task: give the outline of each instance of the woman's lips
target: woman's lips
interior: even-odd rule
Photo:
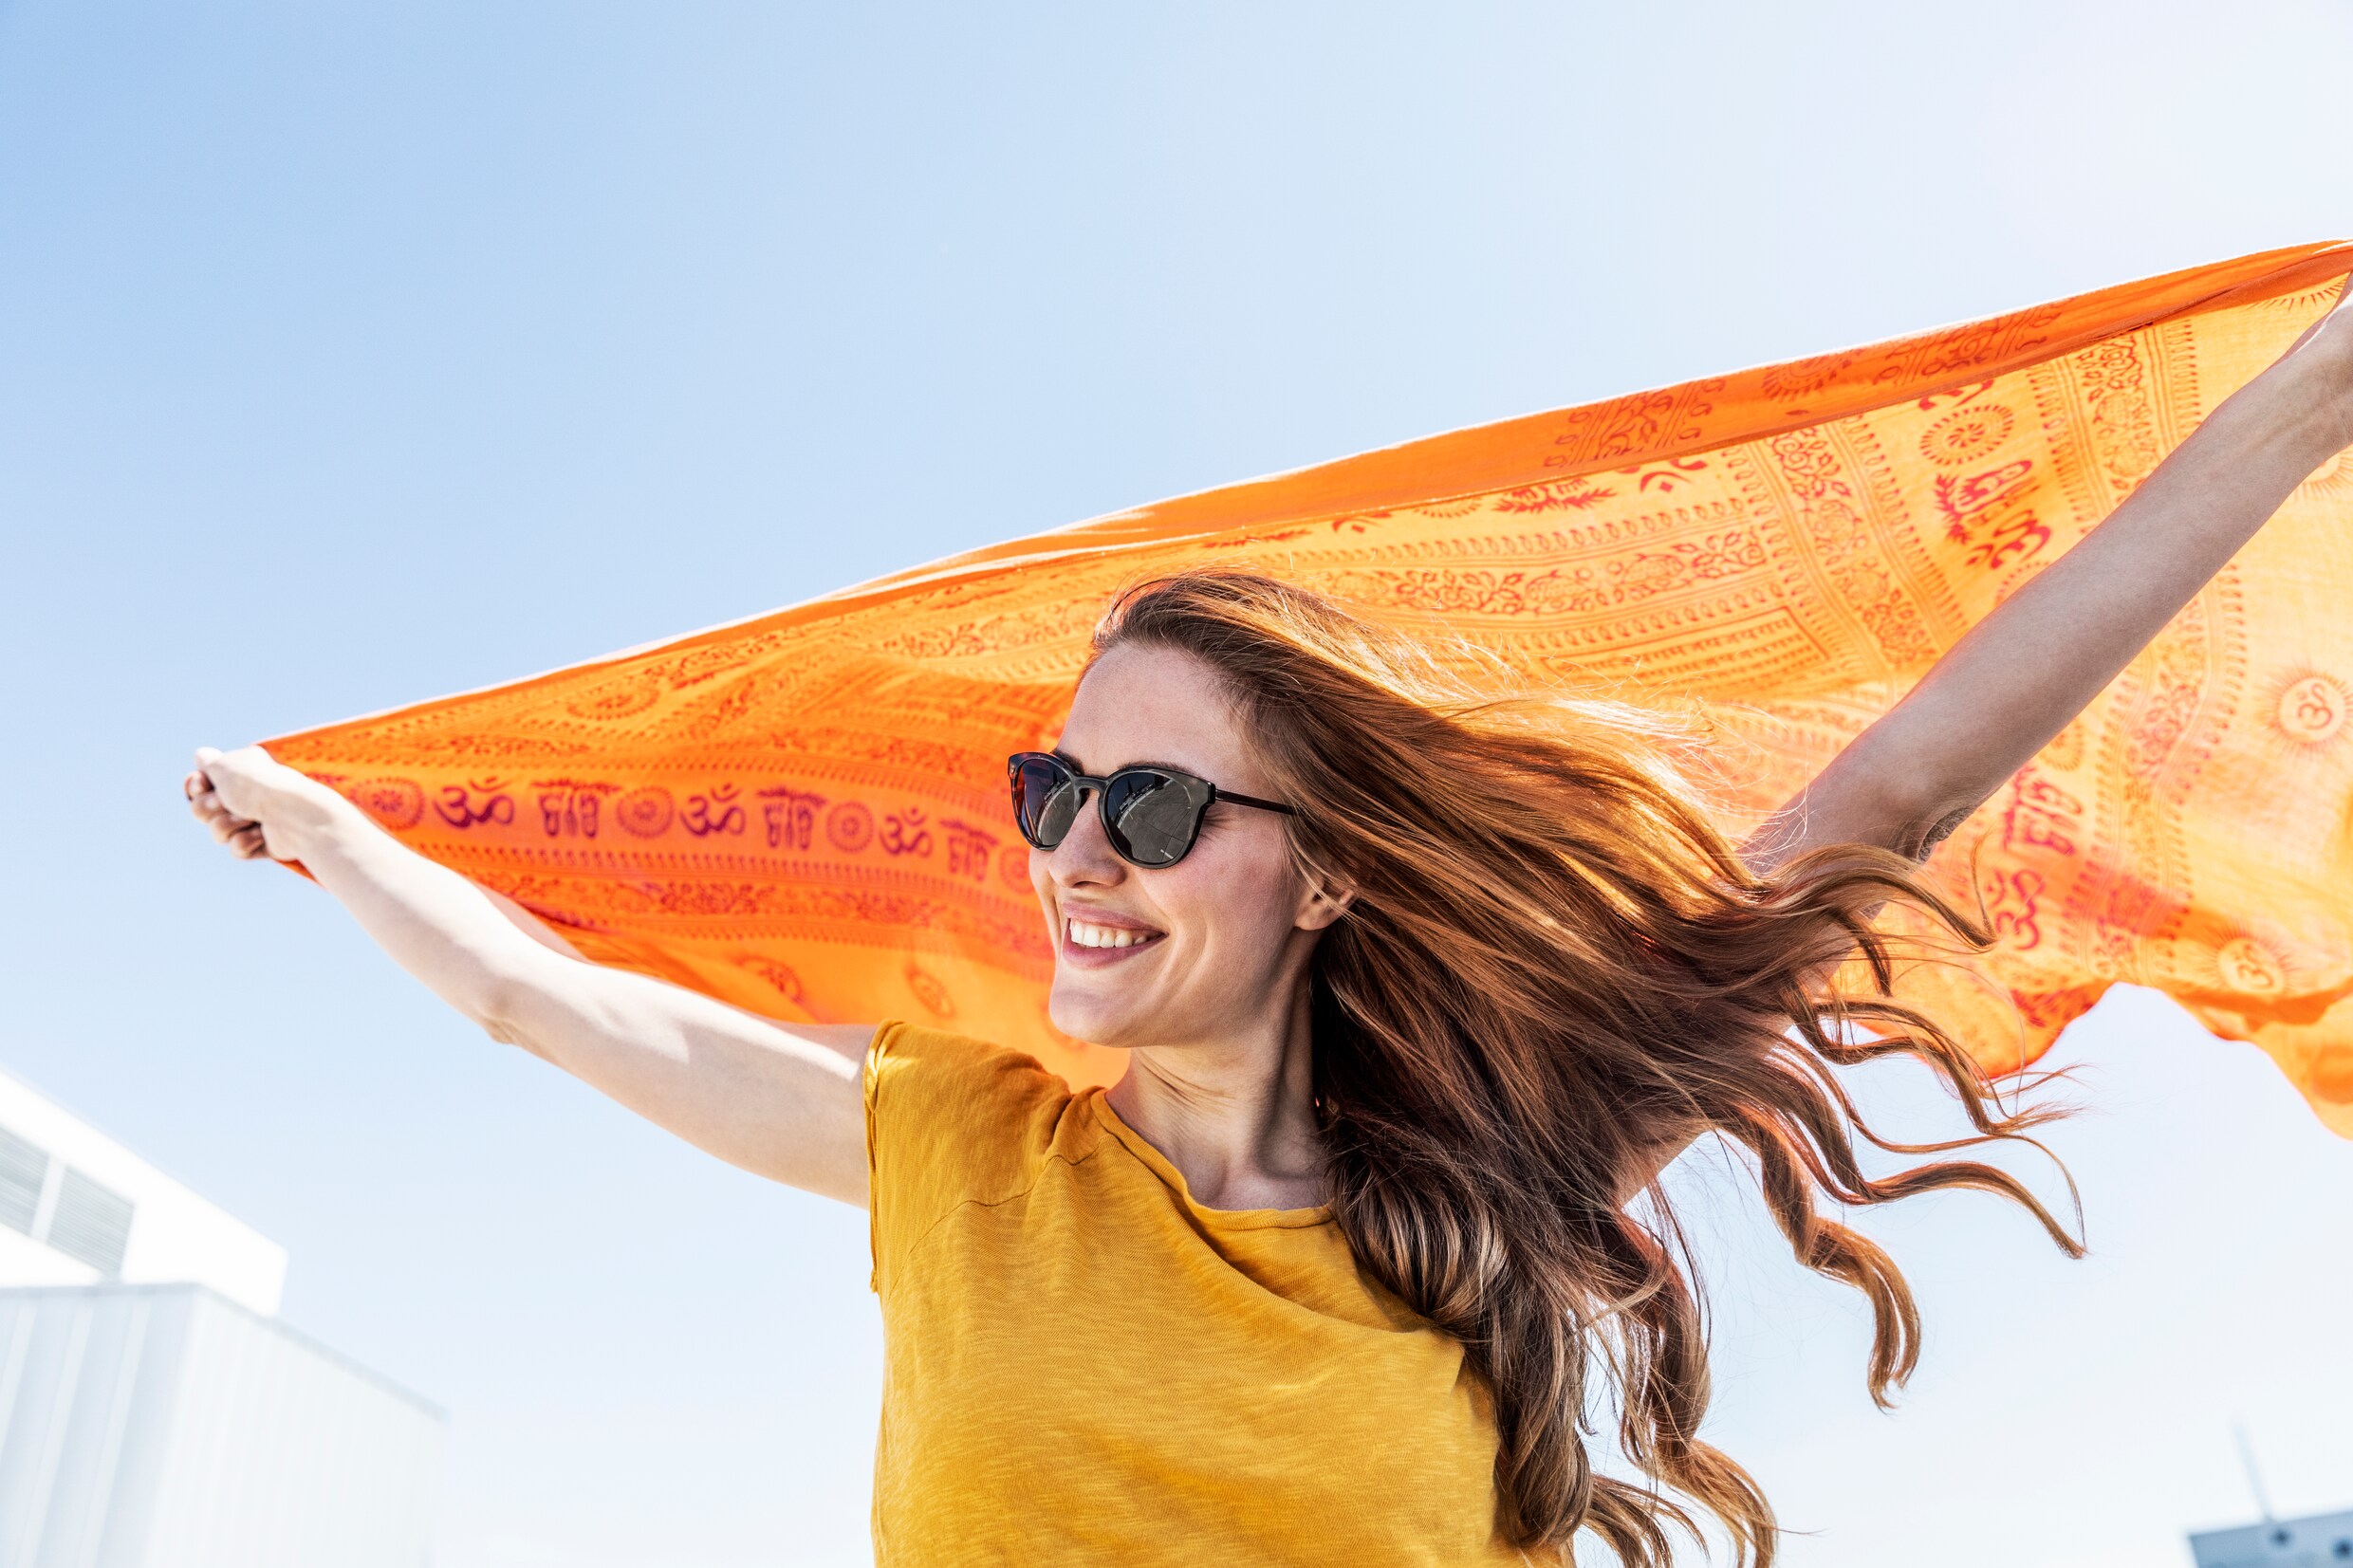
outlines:
[[[1125,917],[1102,918],[1093,915],[1065,914],[1059,943],[1061,961],[1079,968],[1106,968],[1156,946],[1166,934]],[[1097,944],[1107,944],[1123,940],[1127,945],[1094,945],[1080,939],[1083,934]]]

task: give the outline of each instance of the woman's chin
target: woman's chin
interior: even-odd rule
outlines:
[[[1047,1015],[1054,1027],[1069,1038],[1090,1045],[1120,1047],[1127,1046],[1141,1021],[1137,1015],[1139,1010],[1130,999],[1100,995],[1087,987],[1066,985],[1058,980],[1048,996]]]

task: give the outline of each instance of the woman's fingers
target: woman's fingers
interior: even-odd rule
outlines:
[[[189,772],[183,780],[183,792],[193,815],[200,821],[207,821],[223,809],[210,780],[200,768]]]
[[[184,776],[182,785],[192,814],[215,839],[241,860],[270,858],[266,831],[262,822],[236,813],[222,797],[218,765],[226,761],[220,751],[208,747],[196,752],[196,766]]]
[[[226,806],[213,792],[208,790],[190,799],[189,805],[192,815],[201,821],[209,823],[230,814]]]

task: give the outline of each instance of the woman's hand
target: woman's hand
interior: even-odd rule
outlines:
[[[1767,868],[1821,843],[1867,841],[1921,858],[2083,710],[2254,534],[2304,479],[2353,443],[2353,278],[2339,302],[2274,363],[2220,404],[2104,522],[2009,597],[1943,655],[1904,699],[1862,733],[1752,838],[1746,850],[1752,864]]]
[[[249,746],[228,753],[207,747],[195,752],[195,766],[182,783],[193,815],[239,858],[299,859],[295,842],[325,819],[342,801],[333,791],[275,760],[260,746]]]

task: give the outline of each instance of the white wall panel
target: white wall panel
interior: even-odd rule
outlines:
[[[444,1417],[430,1406],[303,1337],[199,1285],[106,1285],[0,1291],[0,1568],[425,1568]]]

